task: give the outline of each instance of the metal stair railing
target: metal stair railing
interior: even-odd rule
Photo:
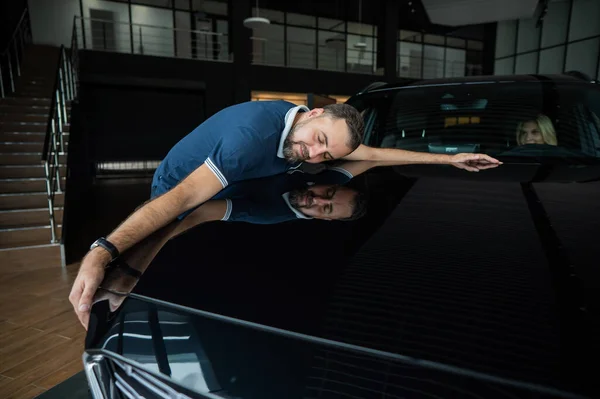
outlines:
[[[55,193],[62,193],[59,156],[65,154],[64,134],[64,127],[68,122],[67,103],[76,98],[76,74],[72,63],[73,59],[72,55],[77,52],[76,47],[72,48],[70,54],[61,46],[52,95],[42,157],[46,178],[46,187],[48,202],[51,231],[51,243],[57,243],[56,224],[54,212],[54,201]]]
[[[15,81],[21,74],[21,66],[25,45],[31,42],[31,24],[27,7],[23,12],[7,46],[0,55],[0,98],[5,98],[6,96],[15,92]],[[8,81],[8,87],[5,89],[5,73],[7,73]],[[3,65],[6,61],[7,71],[3,71]]]

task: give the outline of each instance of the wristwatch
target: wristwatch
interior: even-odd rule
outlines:
[[[101,247],[105,249],[106,251],[110,253],[112,259],[110,260],[113,261],[120,256],[119,252],[117,248],[105,238],[103,237],[99,237],[90,247],[90,251],[96,248],[97,247]]]

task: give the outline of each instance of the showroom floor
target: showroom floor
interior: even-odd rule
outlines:
[[[85,331],[76,318],[68,301],[68,294],[79,264],[68,265],[66,270],[57,265],[44,265],[42,260],[41,266],[33,269],[16,271],[0,269],[0,397],[5,399],[14,398],[25,399],[34,398],[82,370],[82,355]]]

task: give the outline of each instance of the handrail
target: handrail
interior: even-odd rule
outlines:
[[[41,158],[44,164],[44,168],[46,177],[46,187],[49,211],[52,243],[57,242],[56,231],[56,222],[54,216],[54,199],[55,193],[62,192],[60,170],[59,156],[65,153],[64,136],[63,138],[64,126],[68,123],[67,106],[67,102],[75,99],[76,89],[76,85],[73,72],[72,59],[66,52],[64,45],[61,45],[55,76],[43,150]],[[76,48],[72,48],[72,53],[76,52]]]
[[[146,24],[132,23],[120,21],[108,20],[75,16],[76,19],[81,19],[87,21],[93,21],[106,23],[113,24],[117,24],[129,26],[139,27],[143,27],[155,29],[159,29],[171,31],[177,31],[189,33],[201,34],[209,36],[226,36],[228,35],[220,32],[209,32],[197,30],[184,29],[180,28],[173,28],[162,26]]]
[[[10,88],[9,94],[15,92],[15,74],[13,71],[13,63],[14,61],[17,76],[21,76],[21,61],[23,56],[25,44],[29,43],[31,39],[30,35],[31,33],[28,8],[25,8],[8,42],[6,47],[0,55],[0,98],[4,98],[7,93],[6,93],[4,85],[3,62],[6,58]]]
[[[29,9],[25,8],[22,13],[18,23],[16,24],[15,29],[8,42],[6,48],[2,52],[0,55],[4,55],[9,51],[10,45],[18,31]]]

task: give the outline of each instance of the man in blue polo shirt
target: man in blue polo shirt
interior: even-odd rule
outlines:
[[[152,199],[139,208],[106,238],[97,239],[83,260],[69,298],[82,322],[86,326],[93,293],[102,279],[104,267],[121,253],[167,224],[176,217],[212,198],[233,182],[278,174],[297,167],[303,162],[316,163],[343,158],[348,160],[384,161],[457,164],[472,161],[498,164],[497,160],[482,154],[465,154],[449,155],[412,152],[398,149],[371,148],[362,144],[363,120],[359,112],[348,104],[334,104],[312,110],[283,101],[241,103],[222,110],[208,119],[172,148],[157,170],[152,185]],[[466,169],[477,169],[467,164]]]

